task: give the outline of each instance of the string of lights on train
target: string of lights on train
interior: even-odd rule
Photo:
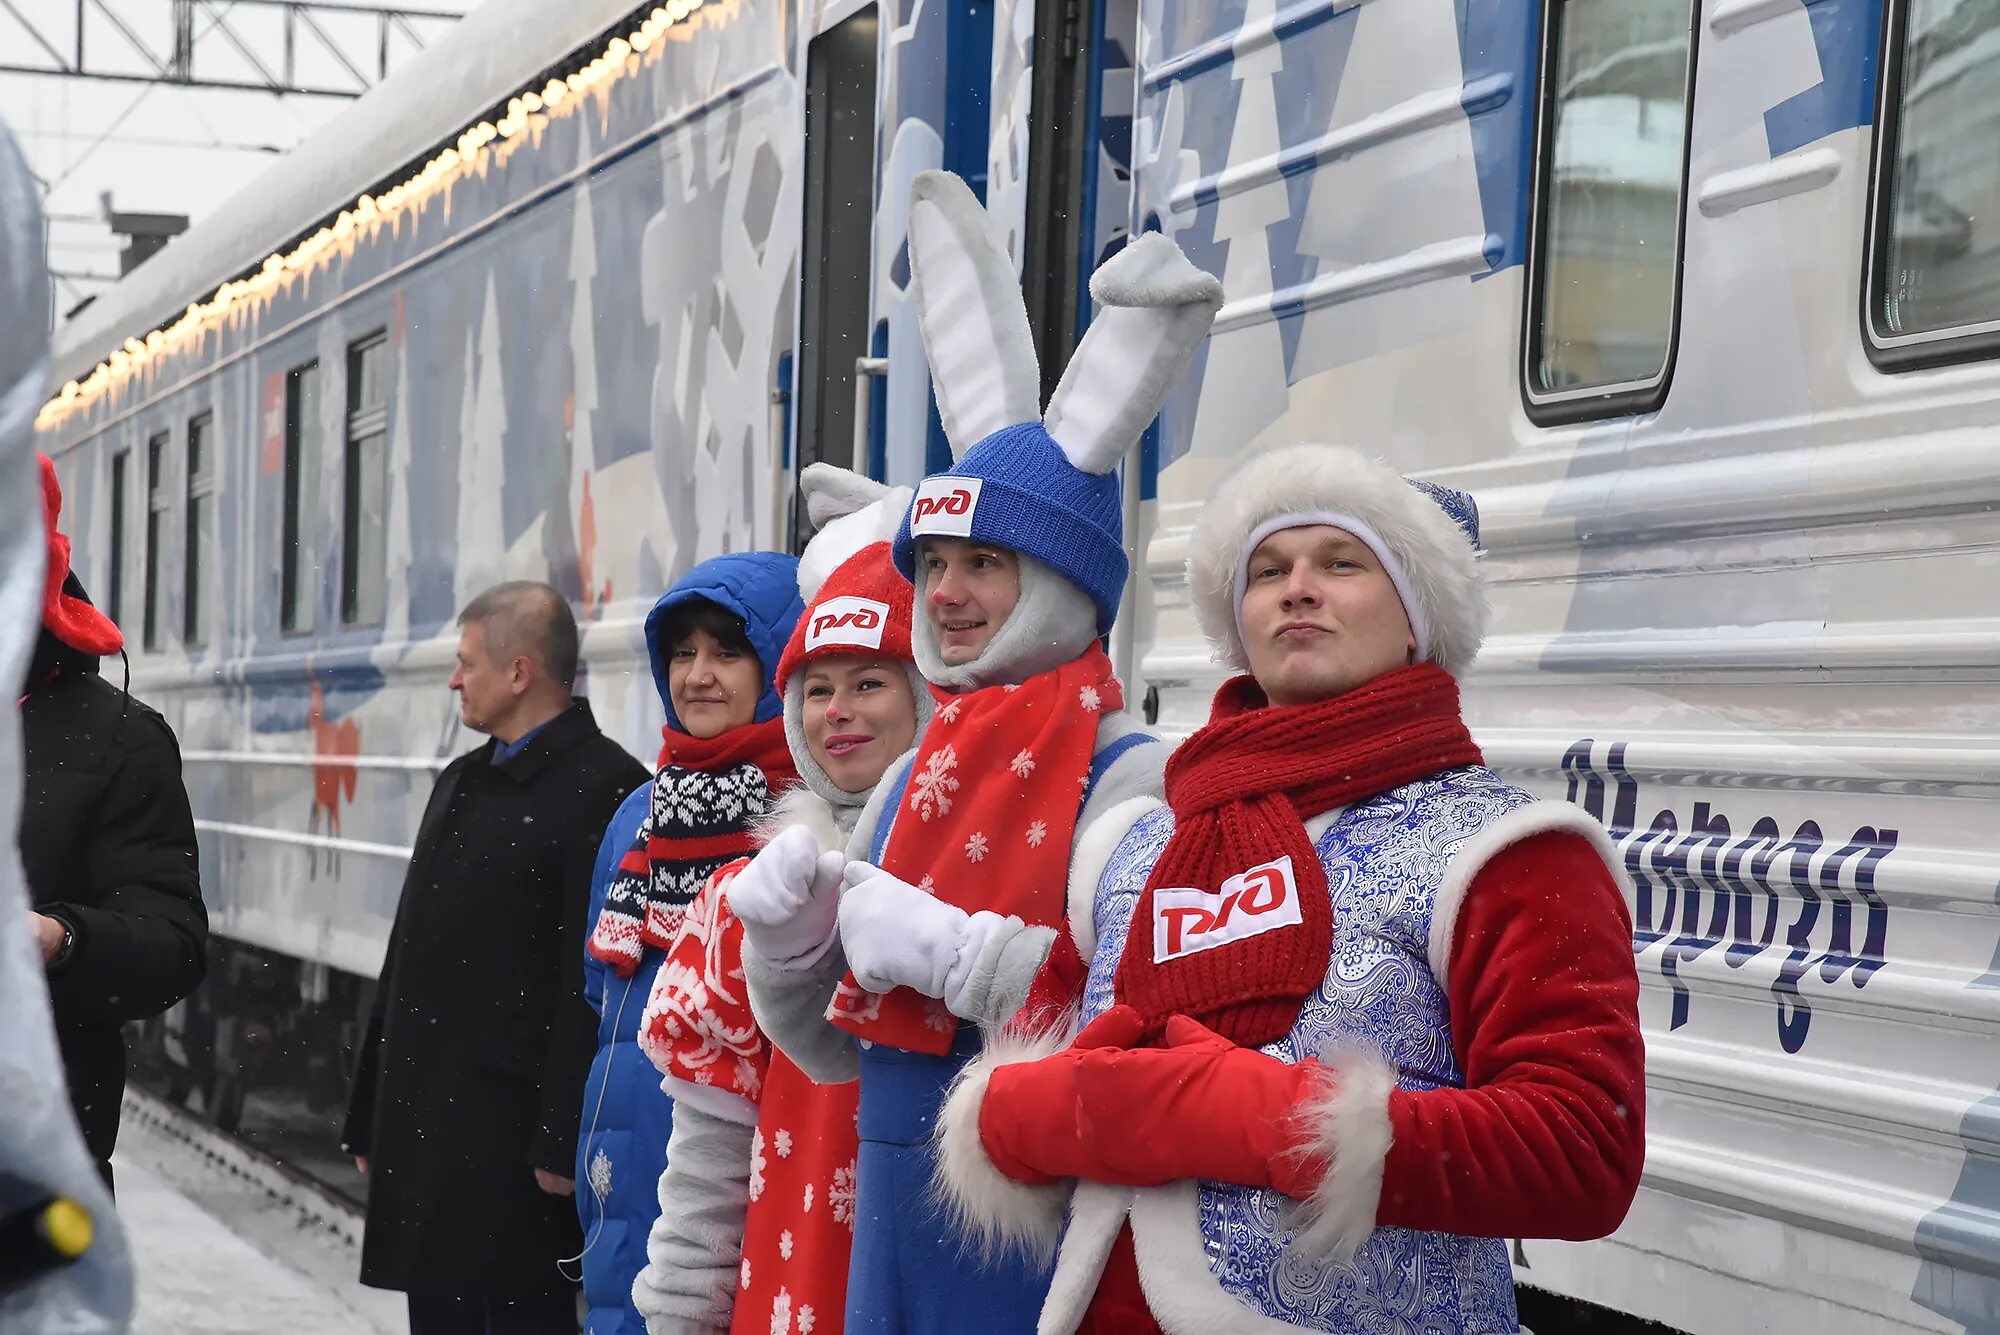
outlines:
[[[467,176],[484,171],[490,154],[503,153],[520,137],[545,125],[550,116],[567,117],[587,95],[637,70],[646,53],[667,38],[669,31],[705,8],[725,11],[736,7],[728,0],[667,0],[627,34],[610,38],[589,62],[565,77],[549,79],[540,89],[525,87],[507,101],[505,115],[468,126],[452,143],[405,180],[380,193],[361,195],[331,222],[286,252],[270,254],[251,275],[224,283],[206,300],[190,304],[178,319],[139,338],[130,338],[82,379],[70,381],[38,411],[37,429],[53,429],[159,359],[222,324],[244,304],[269,298],[351,238],[357,231],[390,223]]]

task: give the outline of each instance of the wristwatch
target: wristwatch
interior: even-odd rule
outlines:
[[[63,932],[62,939],[57,951],[46,966],[51,970],[57,969],[67,962],[73,951],[75,940],[75,932],[69,921],[57,915],[49,915],[61,925]]]

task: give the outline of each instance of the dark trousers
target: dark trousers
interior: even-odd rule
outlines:
[[[574,1292],[514,1300],[408,1293],[410,1335],[574,1335],[578,1330],[577,1302]]]

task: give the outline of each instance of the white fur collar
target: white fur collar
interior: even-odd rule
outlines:
[[[822,850],[843,848],[862,808],[858,805],[837,807],[807,786],[797,785],[779,795],[756,825],[756,837],[760,846],[787,828],[803,826],[812,832]]]

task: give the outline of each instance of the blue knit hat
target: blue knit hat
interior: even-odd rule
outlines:
[[[1096,606],[1100,633],[1112,625],[1129,569],[1122,533],[1123,505],[1117,473],[1090,474],[1072,465],[1040,421],[1003,428],[975,445],[949,470],[924,480],[894,539],[893,557],[898,569],[915,583],[916,542],[925,537],[964,537],[1036,557],[1082,589]]]
[[[1223,298],[1219,282],[1191,265],[1175,244],[1156,232],[1137,237],[1092,276],[1091,294],[1099,306],[1044,414],[1040,405],[1040,376],[1018,279],[983,207],[957,176],[932,170],[914,180],[908,226],[912,288],[939,409],[957,463],[920,484],[892,547],[895,565],[915,582],[916,543],[928,538],[969,538],[1035,557],[1084,590],[1096,607],[1100,634],[1111,628],[1129,570],[1122,529],[1123,502],[1115,467],[1137,441],[1203,341]]]

